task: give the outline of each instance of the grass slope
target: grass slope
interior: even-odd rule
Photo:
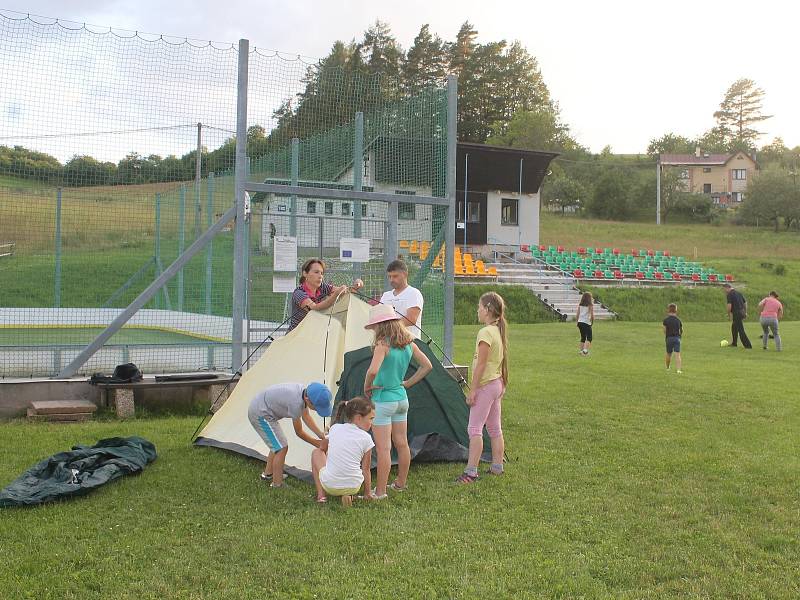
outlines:
[[[505,478],[483,478],[470,488],[452,485],[460,465],[414,465],[410,479],[411,490],[380,504],[359,505],[347,513],[337,505],[315,506],[310,486],[292,480],[287,491],[270,490],[257,480],[258,462],[210,448],[194,449],[187,444],[197,418],[136,419],[63,426],[17,422],[0,425],[0,482],[6,483],[43,456],[106,436],[138,434],[154,441],[161,456],[142,476],[118,481],[83,499],[33,509],[0,511],[4,557],[0,565],[0,588],[8,598],[474,598],[478,597],[599,598],[797,598],[800,588],[796,567],[800,560],[797,432],[800,422],[796,383],[798,323],[785,326],[785,353],[718,348],[727,325],[686,323],[684,376],[663,372],[660,328],[651,324],[599,323],[592,356],[578,357],[574,324],[554,324],[511,327],[512,379],[504,404],[504,424],[511,460]],[[470,362],[476,325],[456,329],[456,361]]]

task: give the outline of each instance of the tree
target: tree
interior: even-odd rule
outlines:
[[[762,114],[762,99],[765,91],[757,87],[753,80],[743,78],[736,81],[729,87],[720,105],[720,109],[713,114],[717,122],[717,134],[728,142],[728,150],[739,149],[747,151],[755,147],[756,139],[764,133],[758,130],[753,126],[772,117]]]
[[[670,133],[665,133],[662,137],[651,139],[647,149],[647,153],[651,158],[655,160],[659,154],[690,154],[694,153],[696,146],[696,142],[678,134]]]
[[[562,176],[547,182],[543,187],[542,194],[542,198],[545,203],[551,206],[556,206],[560,208],[563,215],[567,209],[579,209],[587,200],[589,195],[585,187],[577,181],[567,176]]]
[[[800,218],[800,189],[797,184],[796,179],[790,172],[774,167],[765,170],[749,181],[745,198],[741,210],[741,220],[747,223],[772,222],[777,233],[782,219],[788,228]]]
[[[578,143],[569,135],[569,127],[561,122],[558,114],[553,107],[547,105],[531,110],[521,110],[515,113],[505,128],[505,132],[491,136],[486,142],[490,144],[538,150],[560,152],[577,149]],[[500,129],[500,125],[496,125],[495,129]]]
[[[429,24],[424,24],[421,28],[406,56],[402,66],[402,72],[404,88],[410,94],[415,94],[425,87],[441,83],[445,78],[448,66],[448,58],[445,44],[439,36],[431,34]]]
[[[630,217],[631,210],[629,198],[630,189],[627,178],[622,170],[613,168],[605,171],[599,178],[595,186],[594,191],[589,207],[589,212],[594,216],[601,218],[615,220],[625,220]]]

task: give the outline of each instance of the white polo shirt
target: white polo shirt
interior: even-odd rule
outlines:
[[[390,290],[384,293],[381,297],[380,302],[394,307],[397,312],[402,316],[406,315],[408,310],[416,307],[421,310],[414,326],[405,321],[404,322],[416,339],[421,339],[422,312],[424,301],[422,294],[419,290],[409,285],[401,292],[395,295],[395,290]]]

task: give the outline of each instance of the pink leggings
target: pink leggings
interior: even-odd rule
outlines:
[[[467,431],[469,437],[482,436],[484,424],[491,439],[502,436],[501,419],[501,401],[505,391],[502,378],[497,378],[477,388],[475,404],[470,407],[469,421]]]

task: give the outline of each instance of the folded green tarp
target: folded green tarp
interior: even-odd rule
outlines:
[[[155,446],[143,438],[134,436],[126,438],[119,437],[103,439],[93,446],[74,446],[72,450],[56,454],[40,462],[29,469],[0,492],[0,507],[35,505],[60,499],[83,495],[108,482],[123,476],[138,473],[157,456]]]

